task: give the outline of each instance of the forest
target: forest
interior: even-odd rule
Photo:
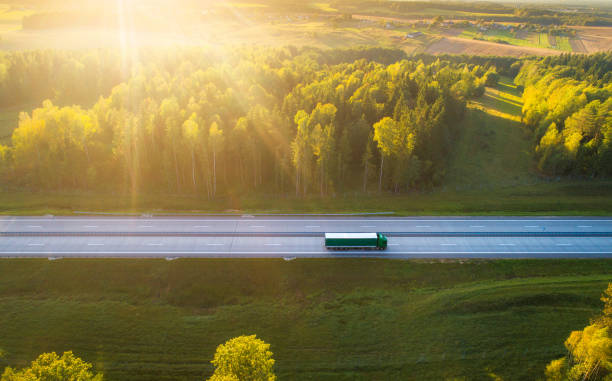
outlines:
[[[585,177],[608,176],[612,175],[612,53],[600,53],[589,56],[577,55],[564,55],[525,62],[515,80],[517,84],[524,86],[522,118],[525,126],[533,135],[534,151],[539,171],[551,175],[568,175]]]
[[[101,50],[84,53],[62,52],[11,53],[3,55],[0,88],[4,102],[22,102],[43,95],[47,99],[31,113],[22,113],[9,145],[0,147],[4,185],[38,189],[102,189],[133,192],[154,191],[204,194],[213,199],[216,195],[255,191],[328,195],[349,189],[402,191],[439,185],[443,179],[447,157],[468,99],[481,95],[494,69],[472,64],[459,64],[439,60],[426,64],[416,59],[406,59],[401,51],[382,48],[320,51],[314,48],[241,48],[221,53],[201,48],[182,48],[144,51],[137,64],[122,61],[120,57]],[[47,75],[58,67],[58,75]]]
[[[218,195],[238,195],[250,192],[303,196],[312,195],[331,196],[352,191],[404,192],[442,187],[453,143],[459,134],[467,103],[483,94],[486,86],[495,86],[500,74],[511,78],[523,88],[522,124],[533,140],[533,153],[538,171],[542,176],[607,177],[612,174],[612,53],[523,59],[492,57],[406,55],[402,50],[383,48],[324,49],[288,47],[281,48],[236,48],[228,51],[205,48],[146,49],[128,59],[117,52],[103,49],[84,51],[41,51],[6,53],[0,57],[0,101],[2,105],[41,104],[30,113],[22,113],[9,141],[0,146],[0,173],[4,189],[96,190],[138,193],[151,191],[203,195],[211,199]]]

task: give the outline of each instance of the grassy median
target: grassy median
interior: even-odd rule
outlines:
[[[580,329],[601,309],[599,297],[612,277],[612,260],[401,261],[369,260],[181,260],[169,262],[161,260],[0,260],[0,347],[5,354],[0,366],[24,366],[41,352],[71,350],[103,372],[108,380],[200,380],[213,371],[209,362],[217,345],[239,334],[255,334],[271,344],[277,363],[276,369],[280,380],[361,380],[384,379],[433,380],[461,377],[472,380],[489,379],[491,373],[513,380],[532,380],[542,375],[546,363],[564,354],[563,342],[571,330]]]

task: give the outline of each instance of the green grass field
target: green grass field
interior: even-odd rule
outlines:
[[[217,345],[239,334],[256,334],[270,344],[277,361],[276,370],[280,380],[442,380],[449,379],[490,380],[489,373],[494,373],[506,380],[533,380],[542,375],[546,363],[564,354],[563,342],[572,330],[581,329],[601,308],[599,297],[611,278],[612,260],[543,260],[439,262],[368,260],[180,260],[169,262],[158,260],[0,260],[0,347],[7,354],[0,362],[0,366],[24,366],[41,352],[71,350],[104,372],[107,380],[201,380],[213,370],[209,362]]]
[[[456,149],[453,156],[449,159],[450,165],[446,182],[446,186],[457,189],[472,189],[515,186],[519,186],[539,181],[532,168],[531,143],[521,127],[520,120],[522,103],[520,92],[509,78],[502,78],[497,88],[487,88],[483,97],[472,102],[469,106],[469,111],[466,118],[461,125],[462,132],[456,143]]]
[[[472,39],[477,38],[493,42],[504,41],[511,45],[561,50],[571,52],[572,50],[568,37],[564,36],[560,36],[556,37],[557,43],[556,45],[551,45],[547,33],[531,33],[525,38],[518,38],[516,35],[509,31],[501,30],[489,30],[485,32],[480,32],[474,27],[470,27],[463,30],[459,37],[468,38]]]

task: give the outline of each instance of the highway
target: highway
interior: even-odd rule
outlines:
[[[572,257],[612,258],[612,219],[592,217],[586,218],[558,217],[527,218],[517,217],[382,217],[316,216],[243,216],[171,217],[0,217],[0,257],[45,257],[52,258],[75,257],[156,257],[171,259],[179,257],[237,257],[242,258],[275,257],[289,258],[308,257],[345,257],[349,256],[399,258],[564,258]],[[389,248],[384,251],[328,251],[323,246],[323,232],[383,232],[389,234]]]

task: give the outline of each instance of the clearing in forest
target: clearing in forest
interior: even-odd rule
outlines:
[[[507,78],[502,78],[496,88],[487,88],[485,94],[479,99],[470,103],[463,125],[462,131],[456,142],[456,149],[451,159],[446,183],[449,188],[458,190],[469,189],[491,188],[529,184],[535,180],[535,176],[532,170],[532,161],[530,141],[525,132],[521,127],[521,112],[522,104],[520,90]]]

